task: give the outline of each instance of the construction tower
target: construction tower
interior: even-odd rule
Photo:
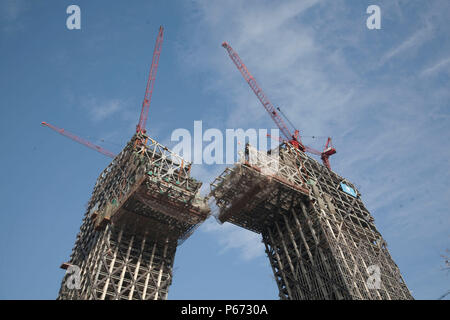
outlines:
[[[58,299],[122,299],[135,300],[166,299],[172,279],[172,269],[177,245],[186,239],[209,215],[209,208],[205,200],[198,194],[202,183],[190,177],[191,165],[165,147],[148,137],[142,132],[137,132],[122,151],[100,175],[97,180],[69,261],[60,266],[68,271],[63,279]]]
[[[354,185],[307,155],[303,151],[289,143],[285,143],[268,153],[260,151],[248,145],[234,166],[225,170],[211,185],[210,199],[217,205],[215,216],[221,223],[229,222],[262,235],[262,239],[278,286],[280,299],[413,299],[401,275],[398,267],[390,256],[386,243],[374,225],[374,219],[361,201],[360,194]]]

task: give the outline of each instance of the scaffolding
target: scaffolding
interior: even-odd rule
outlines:
[[[221,223],[229,222],[262,235],[262,239],[278,286],[280,299],[299,300],[334,299],[413,299],[401,275],[398,267],[390,256],[386,243],[374,225],[374,219],[361,201],[360,194],[354,185],[297,149],[288,144],[284,144],[268,153],[259,151],[247,144],[238,162],[232,168],[228,168],[212,182],[209,197],[213,197],[218,210],[215,216]]]
[[[135,300],[166,299],[172,279],[172,271],[176,249],[209,215],[209,208],[205,199],[200,196],[201,183],[190,176],[191,165],[164,146],[142,133],[137,133],[122,151],[100,175],[97,180],[69,261],[62,265],[63,270],[73,266],[78,266],[79,288],[72,288],[68,283],[72,281],[74,275],[69,273],[64,276],[57,299],[122,299]]]

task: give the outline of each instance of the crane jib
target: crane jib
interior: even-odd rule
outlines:
[[[331,143],[331,138],[328,139],[327,144],[323,152],[318,151],[312,148],[302,145],[298,130],[294,130],[296,134],[292,135],[281,117],[275,110],[275,108],[266,96],[253,77],[239,56],[226,41],[222,45],[227,51],[231,59],[253,91],[282,133],[293,146],[301,150],[315,154],[320,154],[324,164],[329,170],[330,168],[328,157],[337,151],[333,148],[329,149],[328,144]],[[284,115],[280,110],[281,114]]]
[[[153,54],[151,67],[150,68],[149,75],[142,108],[138,124],[135,131],[140,132],[138,131],[144,132],[148,115],[149,108],[153,91],[154,84],[156,77],[163,39],[163,32],[164,30],[162,25],[159,30]]]

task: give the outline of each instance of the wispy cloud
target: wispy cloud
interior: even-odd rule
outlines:
[[[91,98],[86,100],[82,103],[83,107],[87,109],[93,121],[101,121],[106,119],[120,112],[125,111],[127,106],[125,102],[119,99],[110,99],[105,101],[103,100],[99,101],[99,100],[95,98]]]
[[[17,20],[20,15],[26,8],[25,2],[20,0],[3,0],[1,4],[1,16],[3,19],[7,19],[8,21],[12,21]]]
[[[24,12],[28,10],[29,6],[25,1],[21,0],[5,0],[0,2],[0,23],[1,29],[4,34],[10,34],[20,30],[24,29],[24,25],[20,18]]]
[[[446,57],[448,58],[444,58],[433,65],[424,69],[421,73],[422,76],[426,76],[434,74],[439,72],[442,70],[448,70],[448,68],[450,64],[450,57]]]
[[[281,106],[295,124],[307,135],[332,135],[339,153],[331,160],[334,170],[361,186],[366,205],[375,216],[387,239],[395,239],[397,247],[403,247],[403,259],[422,259],[426,254],[426,249],[419,253],[410,251],[411,243],[420,243],[425,248],[439,239],[450,227],[450,220],[445,218],[450,204],[448,187],[450,151],[444,147],[450,137],[449,125],[450,95],[448,84],[420,79],[415,74],[405,75],[405,71],[428,65],[421,74],[429,75],[445,69],[449,64],[448,58],[432,64],[428,41],[448,49],[444,16],[449,12],[444,2],[430,3],[428,10],[421,11],[418,18],[423,26],[412,33],[402,25],[396,25],[406,36],[381,43],[377,50],[381,57],[374,55],[366,39],[368,35],[363,19],[360,25],[348,23],[346,17],[362,15],[343,1],[332,2],[338,10],[327,10],[328,2],[314,1],[303,3],[288,1],[274,3],[250,1],[226,2],[197,1],[194,30],[188,29],[189,35],[200,34],[191,39],[184,52],[185,66],[212,76],[206,78],[204,87],[223,96],[224,100],[216,103],[215,110],[226,107],[225,120],[217,119],[217,126],[240,127],[273,127],[273,124],[220,45],[221,41],[228,41],[239,54],[274,104]],[[248,239],[245,232],[241,234],[225,224],[221,226],[207,226],[205,230],[223,229],[218,235],[218,241],[227,248],[248,251]],[[406,24],[409,20],[400,18],[411,14],[402,12],[403,5],[396,2],[394,15]],[[387,71],[382,68],[370,68],[367,64],[380,66],[390,61],[400,72]],[[379,32],[380,39],[393,35]],[[405,56],[414,57],[411,61],[397,58]],[[202,29],[210,30],[209,34],[201,33]]]
[[[258,257],[264,255],[264,245],[262,244],[260,235],[246,230],[228,223],[220,225],[212,218],[211,218],[205,222],[199,230],[205,232],[215,234],[222,248],[221,253],[225,252],[232,249],[238,249],[240,252],[240,257],[244,260],[248,261]]]
[[[420,29],[413,34],[397,46],[391,49],[383,55],[380,61],[379,66],[381,66],[393,58],[419,47],[424,44],[428,39],[429,41],[431,36],[433,32],[431,25],[427,24],[425,27]]]

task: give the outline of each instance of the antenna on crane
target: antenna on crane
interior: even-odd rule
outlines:
[[[281,110],[278,106],[277,109],[286,120],[294,129],[295,127],[295,126],[289,119]]]
[[[77,142],[90,148],[107,156],[111,158],[115,158],[115,154],[103,148],[92,143],[73,134],[65,130],[66,129],[59,128],[46,122],[41,122],[42,125],[48,127],[64,136],[65,136]]]
[[[144,99],[142,104],[142,108],[138,124],[136,128],[136,132],[139,133],[139,132],[143,133],[147,132],[145,128],[152,95],[153,91],[154,84],[156,76],[162,47],[163,39],[163,32],[164,30],[162,26],[160,26],[154,49],[153,56],[146,88]]]

